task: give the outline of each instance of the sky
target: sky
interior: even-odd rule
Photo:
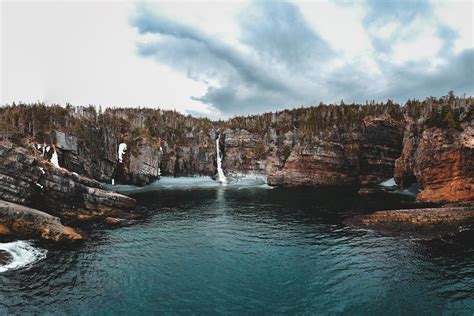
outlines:
[[[35,102],[112,107],[122,106],[173,109],[188,114],[218,118],[259,113],[322,103],[364,103],[368,100],[384,101],[390,99],[403,104],[409,99],[445,95],[451,90],[458,94],[474,95],[473,1],[417,1],[360,0],[310,1],[138,2],[96,1],[29,2],[0,0],[0,56],[1,64],[0,87],[0,105],[16,102]]]

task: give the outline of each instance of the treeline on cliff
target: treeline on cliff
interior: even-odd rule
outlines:
[[[206,118],[197,118],[174,111],[144,108],[109,108],[104,111],[93,106],[83,107],[52,105],[48,106],[43,103],[15,104],[0,107],[0,136],[2,140],[9,140],[20,147],[28,136],[36,141],[50,143],[55,142],[52,134],[56,130],[64,131],[78,136],[79,140],[87,138],[83,136],[92,128],[107,128],[118,134],[129,133],[133,150],[133,142],[145,141],[151,144],[157,144],[164,140],[170,147],[194,143],[205,142],[210,131],[228,128],[246,130],[252,133],[264,134],[273,128],[277,134],[283,134],[296,129],[302,138],[309,139],[323,130],[359,131],[363,126],[363,118],[372,115],[387,115],[397,121],[402,121],[404,115],[421,120],[428,127],[434,126],[459,129],[461,121],[472,121],[473,105],[473,97],[457,97],[451,93],[439,98],[430,97],[422,101],[410,99],[403,107],[389,100],[384,103],[349,104],[329,105],[321,104],[317,106],[306,107],[259,115],[235,117],[227,120],[212,121]]]

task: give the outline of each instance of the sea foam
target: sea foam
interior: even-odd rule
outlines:
[[[10,254],[12,258],[12,261],[5,265],[0,265],[0,273],[5,272],[11,270],[15,270],[29,266],[34,263],[45,258],[47,251],[44,249],[37,248],[32,245],[30,241],[16,241],[14,242],[4,243],[0,243],[0,249]]]

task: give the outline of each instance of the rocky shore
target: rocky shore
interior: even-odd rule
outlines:
[[[408,102],[403,110],[405,126],[403,140],[403,146],[400,156],[395,162],[394,179],[400,190],[407,189],[414,185],[420,189],[415,201],[419,204],[430,204],[437,207],[405,210],[379,211],[371,214],[348,219],[346,223],[352,226],[371,228],[387,233],[401,232],[413,234],[438,235],[442,232],[457,232],[463,224],[472,224],[474,220],[474,126],[473,117],[474,105],[466,100],[455,98],[449,94],[441,105],[428,100],[424,102]]]
[[[75,225],[90,221],[103,221],[107,218],[131,218],[130,212],[135,204],[135,200],[120,194],[103,190],[98,182],[57,167],[29,153],[24,148],[0,146],[0,232],[4,235],[13,235],[19,237],[33,237],[51,241],[77,241],[82,239],[81,235],[72,228],[62,225],[61,221]]]
[[[266,176],[269,185],[292,187],[349,187],[370,198],[370,193],[379,191],[378,184],[391,178],[400,192],[417,186],[416,203],[441,207],[447,203],[461,203],[470,210],[474,200],[474,126],[473,122],[474,102],[473,98],[458,98],[450,94],[439,99],[429,98],[424,101],[409,101],[402,107],[390,101],[384,104],[348,105],[323,105],[246,117],[238,117],[223,121],[213,121],[185,116],[176,112],[147,109],[109,109],[103,113],[97,113],[94,108],[52,107],[33,105],[0,108],[0,162],[0,199],[33,208],[55,216],[65,223],[80,223],[90,221],[100,221],[113,225],[119,225],[129,218],[135,201],[128,197],[103,190],[102,183],[132,184],[142,186],[157,180],[162,176],[213,176],[217,173],[216,158],[216,140],[218,139],[224,173],[258,173]],[[442,221],[451,221],[457,217],[440,217],[430,208],[423,211],[424,217],[442,218]],[[353,220],[354,225],[364,225],[365,221]],[[391,212],[394,219],[399,218],[397,211]],[[445,213],[452,208],[444,208]]]
[[[82,236],[74,229],[70,227],[62,225],[59,218],[38,210],[12,203],[0,200],[0,234],[5,235],[11,235],[16,237],[41,239],[49,241],[60,242],[74,242],[82,240]]]
[[[473,224],[474,218],[474,207],[441,207],[437,208],[406,209],[402,210],[378,211],[374,213],[365,215],[358,215],[345,220],[345,224],[349,226],[374,229],[382,233],[390,235],[408,234],[423,237],[427,237],[438,236],[449,233],[455,233],[462,230],[463,225]]]

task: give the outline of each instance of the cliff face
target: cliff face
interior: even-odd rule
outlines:
[[[113,179],[119,183],[132,184],[142,186],[159,179],[159,168],[161,161],[161,152],[158,146],[154,146],[147,143],[142,139],[136,140],[137,146],[133,151],[125,154],[123,163],[119,163],[118,158],[118,146],[120,142],[128,142],[129,136],[118,133],[109,128],[98,128],[92,127],[79,136],[59,131],[55,131],[55,142],[58,149],[60,160],[60,165],[69,170],[77,173],[97,180],[101,182],[110,183]]]
[[[235,173],[259,173],[267,175],[269,184],[287,186],[369,186],[395,176],[397,183],[405,188],[416,182],[422,190],[418,201],[440,203],[472,199],[473,159],[473,147],[472,98],[456,98],[452,96],[420,102],[409,101],[404,108],[392,103],[359,105],[323,105],[246,117],[237,117],[224,121],[213,121],[185,116],[176,112],[147,109],[110,109],[98,115],[93,108],[47,107],[41,105],[0,108],[1,136],[25,148],[25,138],[40,143],[57,143],[60,165],[71,171],[109,184],[114,178],[116,183],[145,185],[163,176],[216,175],[216,139],[220,135],[220,149],[223,155],[222,165],[225,173],[231,176]],[[120,142],[128,146],[120,162],[118,151]]]
[[[366,185],[391,177],[393,165],[393,156],[397,156],[400,148],[401,129],[394,122],[402,118],[399,106],[390,102],[385,104],[325,106],[311,107],[247,117],[238,117],[225,121],[212,121],[185,116],[175,112],[146,109],[111,109],[102,114],[97,114],[93,108],[47,107],[40,105],[0,109],[3,136],[24,147],[25,139],[41,144],[56,144],[60,166],[77,173],[103,182],[145,185],[159,178],[160,174],[167,176],[188,176],[201,175],[212,176],[216,174],[216,139],[220,136],[220,149],[223,155],[223,168],[226,173],[259,173],[268,175],[270,184],[281,185],[318,185],[325,186],[348,185]],[[119,147],[122,142],[128,149],[119,157]],[[11,133],[14,129],[20,132]]]
[[[301,186],[364,186],[378,183],[392,176],[395,160],[400,154],[402,142],[402,132],[403,124],[399,121],[394,120],[387,115],[368,116],[363,119],[363,127],[361,131],[346,132],[335,130],[329,130],[312,139],[310,144],[297,144],[292,150],[288,158],[284,163],[282,168],[268,175],[268,183],[274,185]]]
[[[135,203],[133,199],[119,194],[102,190],[99,182],[56,167],[35,157],[22,148],[12,148],[0,146],[0,199],[14,203],[20,204],[35,208],[65,219],[86,220],[115,216],[128,213]]]
[[[395,179],[402,187],[406,187],[415,182],[420,186],[421,190],[417,197],[419,202],[445,203],[474,200],[474,143],[473,106],[470,100],[446,98],[443,103],[435,106],[429,101],[408,104],[404,110],[404,115],[407,122],[401,157],[396,161],[395,174]]]

